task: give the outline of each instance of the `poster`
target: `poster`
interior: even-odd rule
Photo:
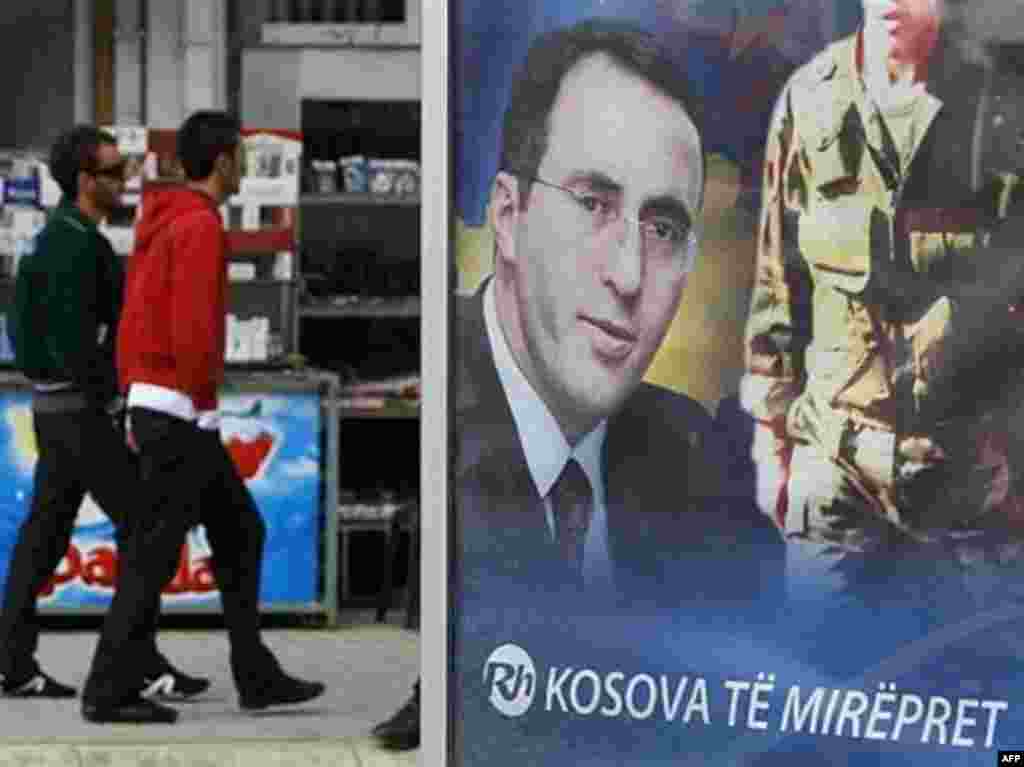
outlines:
[[[222,438],[254,498],[267,527],[260,595],[262,604],[315,602],[319,599],[321,514],[320,509],[320,408],[317,394],[254,394],[221,396]],[[72,610],[86,606],[105,607],[111,602],[117,558],[113,524],[88,495],[78,513],[70,549],[39,596],[39,607]],[[0,394],[0,475],[5,492],[0,502],[0,582],[4,581],[21,522],[28,513],[36,451],[31,421],[31,394],[11,390]],[[164,606],[185,609],[216,604],[218,597],[210,563],[211,550],[202,525],[189,532],[176,575],[163,591]]]
[[[144,177],[154,177],[156,173],[155,164],[151,161],[151,167],[146,167],[147,158],[150,154],[149,137],[149,130],[146,126],[130,125],[104,126],[103,130],[114,136],[117,141],[118,148],[126,163],[125,182],[125,193],[130,195],[140,192]]]
[[[302,149],[301,135],[296,133],[248,130],[243,139],[247,157],[246,172],[242,179],[240,192],[230,200],[229,204],[255,204],[281,206],[298,204],[300,160]]]
[[[449,2],[454,265],[449,364],[451,429],[447,753],[451,765],[988,765],[1024,743],[1021,661],[1024,657],[1023,364],[1019,261],[1021,87],[1017,31],[976,24],[977,6],[938,0],[632,0],[536,0],[520,3]]]

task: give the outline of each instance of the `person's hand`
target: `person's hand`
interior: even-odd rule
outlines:
[[[912,464],[927,465],[946,460],[947,456],[944,450],[930,437],[911,436],[901,439],[899,446],[899,454],[905,467]]]
[[[865,430],[856,435],[854,446],[853,461],[862,477],[876,489],[889,488],[912,480],[927,470],[936,468],[947,459],[946,454],[938,444],[929,437],[917,436],[904,437],[898,440],[895,434],[888,432]]]
[[[990,512],[1003,509],[1010,495],[1011,473],[1005,441],[990,426],[982,425],[947,440],[940,446],[934,439],[926,437],[908,437],[901,440],[897,476],[896,495],[905,510],[904,518],[908,525],[920,531],[943,529],[958,525],[971,524]],[[1010,503],[1004,508],[1012,514],[1016,511]]]
[[[863,478],[876,489],[891,487],[893,483],[896,452],[896,438],[893,433],[873,430],[865,430],[856,434],[853,455],[853,461]]]

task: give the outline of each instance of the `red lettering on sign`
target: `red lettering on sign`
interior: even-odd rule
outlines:
[[[177,571],[171,581],[162,591],[166,594],[197,593],[206,593],[217,589],[212,573],[210,562],[211,557],[202,557],[192,560],[188,543],[183,546]]]
[[[119,562],[116,548],[111,544],[100,545],[84,552],[72,542],[54,574],[46,582],[38,593],[38,597],[48,597],[63,585],[78,581],[87,586],[111,592],[116,584],[119,571]],[[212,558],[208,556],[193,558],[187,542],[182,548],[178,567],[172,579],[163,589],[163,594],[198,594],[216,591],[217,587],[212,567]]]
[[[199,593],[205,593],[218,590],[213,572],[212,557],[203,557],[195,560],[192,575],[192,591]]]
[[[81,579],[88,585],[94,585],[113,588],[116,582],[118,567],[118,561],[116,552],[112,546],[104,546],[93,550],[82,565],[81,570]]]

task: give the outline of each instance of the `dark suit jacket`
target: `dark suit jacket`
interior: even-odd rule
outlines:
[[[626,401],[621,411],[610,418],[603,455],[609,549],[622,606],[706,602],[751,602],[776,589],[781,581],[782,542],[768,520],[744,507],[738,519],[735,505],[723,503],[722,453],[707,413],[694,399],[645,383]],[[483,321],[483,288],[474,297],[457,299],[455,422],[455,495],[461,571],[456,579],[468,597],[478,590],[518,584],[531,593],[572,589],[556,545],[550,538],[541,501],[530,476],[512,413],[495,367]]]
[[[628,726],[610,725],[602,716],[584,720],[543,710],[543,687],[527,715],[511,720],[498,713],[488,700],[491,691],[483,682],[488,659],[497,647],[513,642],[537,660],[538,686],[544,677],[546,665],[677,670],[690,641],[704,648],[706,632],[717,625],[722,645],[731,643],[735,626],[745,633],[754,622],[771,624],[781,589],[783,543],[773,526],[749,504],[723,502],[720,453],[710,417],[697,402],[659,387],[644,384],[609,421],[603,456],[609,545],[618,594],[580,592],[568,577],[555,543],[550,540],[542,504],[529,473],[508,400],[498,378],[484,324],[482,293],[456,301],[454,423],[455,509],[452,632],[452,672],[457,693],[450,702],[454,747],[466,764],[569,764],[587,749],[597,749],[605,759],[632,752],[633,735]]]

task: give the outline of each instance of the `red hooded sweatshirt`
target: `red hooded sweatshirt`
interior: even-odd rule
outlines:
[[[226,239],[216,201],[201,192],[181,187],[152,190],[145,195],[141,220],[137,223],[135,248],[128,261],[124,305],[119,325],[116,354],[121,387],[127,391],[132,383],[151,384],[178,391],[190,398],[196,411],[216,410],[218,387],[223,378],[224,367],[227,260]]]

